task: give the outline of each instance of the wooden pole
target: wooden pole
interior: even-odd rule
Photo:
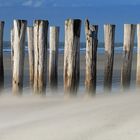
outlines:
[[[46,78],[47,72],[47,47],[48,41],[47,43],[48,37],[48,26],[49,24],[47,20],[35,20],[34,25],[34,93],[37,94],[45,94],[46,90],[46,79],[47,77]]]
[[[105,26],[104,24],[104,33],[105,53],[106,59],[105,64],[104,79],[104,89],[107,91],[111,91],[112,85],[112,80],[113,70],[114,54],[114,50],[115,34],[115,25],[106,24]]]
[[[14,40],[14,29],[12,27],[11,31],[10,36],[11,34],[11,66],[13,70],[13,62],[14,52],[13,48]]]
[[[0,21],[0,89],[1,91],[4,87],[4,72],[3,59],[3,41],[4,27],[4,21]]]
[[[140,24],[138,24],[137,27],[137,68],[136,81],[137,86],[140,87]]]
[[[57,68],[58,70],[58,55],[59,39],[59,27],[50,27],[50,50],[49,65],[49,81],[50,87],[51,89],[55,89],[57,88],[58,80],[58,75],[57,70],[58,72]]]
[[[132,59],[133,53],[134,41],[135,31],[136,25],[130,24],[125,24],[124,27],[124,41],[123,52],[124,50],[123,58],[123,62],[121,74],[121,84],[124,89],[129,88],[130,86],[131,75]]]
[[[79,84],[80,68],[80,38],[81,24],[81,20],[77,19],[69,19],[65,21],[65,39],[64,62],[64,89],[65,93],[70,93],[74,95],[77,92]]]
[[[98,38],[98,26],[96,25],[90,25],[89,21],[87,20],[86,19],[85,26],[86,42],[86,69],[85,84],[86,90],[88,94],[94,95],[96,92],[96,71],[97,67],[96,69],[97,54]]]
[[[33,34],[34,36],[33,30],[34,32],[33,27],[27,27],[27,31],[28,43],[28,48],[29,62],[29,68],[30,80],[30,84],[31,88],[33,88],[34,76],[34,41]]]
[[[27,23],[27,21],[23,20],[14,20],[14,39],[13,48],[14,52],[13,63],[13,80],[12,82],[13,94],[18,94],[22,92],[23,84],[23,79],[24,63],[24,54],[25,42],[25,38]]]

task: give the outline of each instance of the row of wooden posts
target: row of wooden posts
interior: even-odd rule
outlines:
[[[44,94],[46,90],[47,63],[48,34],[49,24],[48,20],[35,20],[33,27],[27,27],[27,20],[13,20],[13,27],[11,31],[11,49],[12,71],[13,75],[12,82],[12,89],[14,94],[21,93],[23,88],[23,81],[24,61],[26,30],[27,29],[28,50],[29,58],[30,80],[31,89],[32,87],[34,93],[40,94]],[[78,89],[80,76],[80,45],[81,23],[82,23],[80,19],[69,19],[65,21],[65,33],[64,56],[64,89],[65,93],[76,94]],[[97,70],[96,66],[97,58],[98,36],[98,25],[91,25],[87,19],[85,22],[86,48],[86,61],[85,84],[86,92],[92,95],[96,93],[96,74]],[[121,76],[121,84],[123,88],[127,88],[130,86],[131,74],[132,59],[134,43],[134,40],[136,25],[130,24],[124,24],[124,44],[123,48],[124,52],[122,69]],[[104,85],[104,89],[110,91],[112,86],[113,65],[114,59],[115,30],[115,25],[107,24],[104,27],[104,42],[106,59],[105,62]],[[57,89],[58,74],[57,72],[58,62],[59,33],[60,31],[59,27],[50,27],[50,42],[49,73],[49,84],[52,89]],[[3,41],[4,23],[2,20],[0,23],[0,87],[2,88],[4,84],[4,79],[3,56]],[[138,48],[137,63],[137,83],[140,84],[140,25],[137,25]]]

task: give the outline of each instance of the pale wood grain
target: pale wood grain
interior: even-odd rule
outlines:
[[[33,87],[34,77],[34,32],[33,27],[27,27],[27,31],[28,43],[28,49],[29,63],[29,71],[30,79],[30,83],[31,89]]]
[[[86,44],[86,65],[85,82],[86,92],[91,95],[94,95],[96,92],[96,73],[97,65],[96,67],[97,59],[97,55],[98,39],[98,26],[96,25],[90,25],[90,24],[88,20],[86,20],[85,24],[85,28]]]
[[[123,53],[124,51],[123,58],[123,62],[121,74],[121,84],[124,89],[128,89],[130,87],[131,75],[132,60],[133,54],[134,43],[134,39],[135,33],[136,25],[130,24],[125,24],[124,27],[124,40]]]
[[[58,79],[58,55],[59,39],[59,27],[52,27],[54,26],[50,27],[50,46],[49,61],[49,80],[50,88],[53,90],[57,89]]]
[[[23,86],[23,76],[24,72],[23,74],[24,68],[24,55],[25,51],[24,53],[25,47],[25,38],[27,25],[27,21],[23,20],[14,20],[14,24],[13,22],[14,28],[13,26],[14,34],[13,51],[14,51],[13,62],[13,75],[12,86],[13,94],[18,94],[22,92]]]
[[[44,94],[46,93],[47,71],[47,49],[48,41],[47,43],[48,39],[48,26],[49,24],[47,20],[35,20],[34,25],[34,93],[37,94]]]
[[[79,86],[80,70],[80,38],[81,24],[81,20],[77,19],[69,19],[65,21],[65,40],[64,57],[64,89],[65,93],[70,93],[69,95],[76,94]]]
[[[115,36],[115,25],[107,24],[105,25],[104,26],[104,35],[105,51],[105,63],[104,78],[104,90],[109,91],[111,91],[112,85],[113,68],[114,58],[114,52]]]

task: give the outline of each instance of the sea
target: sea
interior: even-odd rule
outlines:
[[[9,41],[4,41],[3,50],[5,53],[10,53],[11,51],[11,45]],[[123,43],[115,43],[115,50],[114,48],[115,53],[122,53],[123,51]],[[102,52],[103,54],[105,50],[104,49],[104,43],[100,42],[98,45],[98,47],[97,52],[102,54]],[[84,53],[86,49],[86,44],[87,43],[83,42],[81,43],[80,44],[80,53]],[[64,42],[60,42],[59,45],[59,50],[58,48],[59,52],[60,53],[64,53]],[[137,45],[135,42],[133,51],[136,52],[137,52]],[[25,52],[28,52],[28,46],[26,42],[25,47]],[[49,52],[49,47],[48,50]]]

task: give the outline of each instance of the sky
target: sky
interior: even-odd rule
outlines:
[[[91,22],[93,24],[98,24],[99,26],[99,41],[102,42],[103,40],[103,24],[109,23],[112,24],[116,24],[116,41],[118,42],[122,42],[123,40],[123,24],[128,23],[140,23],[140,0],[0,0],[0,20],[4,20],[5,22],[5,29],[4,40],[10,40],[10,30],[12,26],[12,23],[13,19],[27,19],[29,24],[27,25],[32,26],[34,20],[37,19],[48,19],[50,24],[50,26],[60,26],[60,30],[61,32],[60,37],[60,41],[64,41],[64,21],[68,18],[80,18],[83,22],[82,21],[81,41],[83,42],[85,41],[84,30],[84,21],[87,17]]]
[[[35,7],[54,6],[52,7],[67,6],[75,6],[79,7],[84,6],[98,6],[115,5],[136,5],[140,4],[140,0],[0,0],[0,5],[1,7],[6,6],[4,7],[13,6],[22,6]]]

